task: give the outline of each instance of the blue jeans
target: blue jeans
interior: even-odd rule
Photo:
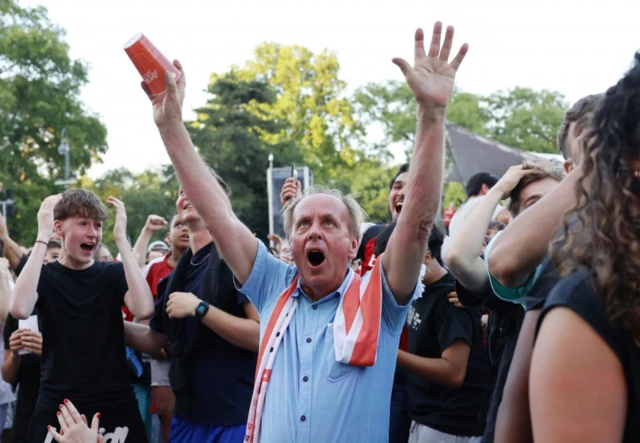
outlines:
[[[229,426],[202,425],[189,423],[174,417],[172,421],[169,443],[243,443],[246,431],[246,425]]]

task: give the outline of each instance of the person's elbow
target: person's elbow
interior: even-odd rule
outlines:
[[[15,371],[10,371],[9,366],[11,363],[7,360],[6,359],[2,366],[0,372],[4,381],[12,385],[18,380],[15,379],[17,379]]]
[[[517,287],[523,282],[517,265],[517,261],[509,254],[504,252],[500,249],[491,249],[490,255],[486,258],[489,270],[492,276],[503,286],[509,288]]]
[[[136,311],[138,312],[132,312],[133,315],[139,320],[146,320],[150,318],[153,314],[154,313],[154,309],[153,304],[146,304],[145,302],[145,306],[139,307]]]
[[[14,301],[11,305],[10,310],[10,312],[11,316],[18,320],[24,320],[28,319],[31,314],[31,312],[26,309],[26,307],[20,305],[20,303]]]
[[[449,372],[449,376],[445,382],[447,387],[454,388],[452,389],[457,389],[461,388],[463,384],[466,377],[466,366],[457,368],[453,367],[451,371]]]
[[[458,249],[454,247],[450,247],[444,259],[445,264],[448,270],[454,275],[459,274],[463,274],[468,267],[468,264]]]

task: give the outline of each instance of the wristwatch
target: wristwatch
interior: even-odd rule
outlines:
[[[209,303],[205,302],[206,301],[201,301],[199,305],[197,307],[195,311],[195,318],[199,321],[205,316],[208,311],[210,306]]]

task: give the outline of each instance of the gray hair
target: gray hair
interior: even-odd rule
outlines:
[[[284,230],[287,238],[289,238],[293,228],[294,223],[293,216],[296,206],[305,198],[311,195],[319,194],[328,195],[338,198],[347,208],[349,219],[349,234],[360,240],[360,227],[363,222],[367,218],[366,214],[351,194],[345,195],[340,190],[327,188],[322,186],[314,186],[307,189],[302,196],[296,197],[283,207]]]

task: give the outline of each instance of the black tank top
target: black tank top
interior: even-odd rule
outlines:
[[[536,334],[546,314],[555,307],[564,307],[572,310],[593,328],[605,341],[614,352],[622,363],[628,390],[628,408],[623,442],[640,442],[640,349],[634,342],[629,332],[609,320],[607,316],[600,290],[596,280],[590,270],[582,269],[562,279],[550,293],[538,320]]]

